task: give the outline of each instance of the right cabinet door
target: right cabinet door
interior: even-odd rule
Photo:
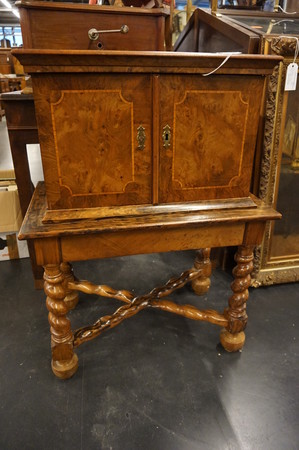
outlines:
[[[260,100],[262,96],[264,82],[262,77],[239,75],[221,75],[204,77],[200,75],[160,75],[159,80],[159,115],[160,119],[159,172],[159,202],[163,203],[243,197],[249,194],[251,176],[260,108]]]

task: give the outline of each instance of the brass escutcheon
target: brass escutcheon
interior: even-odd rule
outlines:
[[[145,146],[145,142],[146,138],[145,129],[144,127],[140,125],[137,129],[137,135],[138,149],[143,150]]]
[[[163,145],[164,148],[169,148],[171,144],[171,129],[169,125],[167,123],[167,125],[163,127],[163,131],[162,135]]]

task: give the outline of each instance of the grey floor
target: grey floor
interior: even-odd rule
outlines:
[[[299,374],[298,353],[299,331],[299,296],[298,283],[250,290],[248,305],[249,322],[246,332],[246,343],[242,352],[227,354],[219,345],[219,328],[210,324],[188,320],[178,316],[152,310],[146,310],[96,339],[81,346],[77,351],[79,362],[78,372],[70,380],[62,381],[55,378],[51,371],[48,323],[43,291],[34,291],[29,259],[1,262],[0,269],[0,400],[0,449],[107,450],[154,450],[241,449],[282,450],[299,449]],[[192,265],[195,252],[177,252],[75,263],[74,268],[77,276],[118,288],[127,288],[139,294],[146,292]],[[216,269],[212,277],[212,286],[209,294],[199,298],[187,286],[172,296],[177,302],[197,305],[201,308],[223,310],[230,294],[231,275]],[[92,323],[99,317],[115,310],[120,305],[115,301],[81,294],[79,306],[69,314],[73,328]],[[2,127],[0,144],[3,151],[5,135]]]

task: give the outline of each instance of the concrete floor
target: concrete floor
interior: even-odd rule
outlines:
[[[239,449],[284,450],[299,449],[298,421],[299,417],[299,381],[298,349],[299,333],[298,284],[283,285],[252,290],[248,305],[249,322],[246,333],[247,337],[243,351],[232,354],[225,353],[218,344],[219,330],[216,326],[153,310],[146,310],[96,339],[78,348],[79,369],[72,379],[65,381],[57,380],[51,372],[48,323],[43,291],[33,290],[29,259],[1,262],[0,281],[1,285],[0,348],[0,446],[1,450],[14,449],[155,450]],[[75,272],[81,278],[109,284],[115,288],[127,288],[139,293],[145,292],[192,265],[194,252],[183,252],[122,258],[74,264]],[[230,275],[217,270],[213,273],[211,290],[207,296],[199,298],[187,286],[172,296],[177,302],[197,305],[201,308],[223,309],[230,294]],[[92,323],[99,317],[113,311],[120,305],[115,301],[81,294],[81,301],[70,316],[74,328]]]
[[[299,374],[298,353],[299,331],[299,295],[298,284],[283,285],[251,290],[248,306],[249,323],[246,332],[247,339],[242,352],[227,354],[219,345],[219,328],[210,324],[197,322],[159,311],[147,310],[94,340],[78,348],[79,369],[72,379],[65,381],[58,380],[51,372],[50,359],[49,329],[43,291],[34,291],[29,259],[1,262],[0,271],[0,400],[0,450],[22,449],[55,450],[232,450],[286,450],[299,449]],[[75,263],[74,268],[78,277],[110,285],[115,288],[135,290],[136,294],[145,293],[175,275],[192,266],[195,252],[177,252],[164,254],[145,255],[107,260]],[[201,308],[223,310],[230,295],[231,275],[216,269],[212,277],[212,286],[208,295],[198,298],[187,286],[172,296],[177,302],[197,305]],[[81,294],[79,306],[69,314],[74,329],[92,323],[99,317],[115,310],[120,304],[115,301]],[[0,166],[8,163],[5,129],[3,121],[0,125]]]

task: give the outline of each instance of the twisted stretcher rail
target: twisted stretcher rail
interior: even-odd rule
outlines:
[[[119,324],[124,320],[133,316],[147,307],[151,307],[174,313],[195,320],[207,321],[224,327],[228,327],[228,321],[223,315],[213,310],[206,310],[202,311],[191,305],[179,305],[169,300],[159,300],[167,296],[176,290],[181,288],[189,282],[194,280],[202,275],[202,269],[194,269],[183,272],[179,277],[172,277],[164,286],[155,288],[150,293],[140,296],[134,297],[132,292],[124,290],[117,290],[105,285],[96,285],[87,281],[69,281],[67,287],[70,290],[75,290],[90,294],[94,294],[105,297],[114,298],[127,303],[115,311],[112,315],[106,315],[97,320],[93,325],[87,326],[77,329],[74,333],[73,347],[77,347],[84,342],[91,340],[106,330],[114,327]]]

